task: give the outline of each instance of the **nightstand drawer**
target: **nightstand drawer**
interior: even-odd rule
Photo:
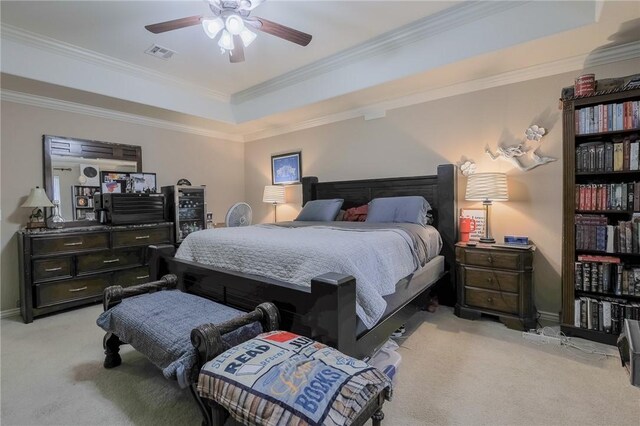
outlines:
[[[54,279],[69,277],[71,277],[72,265],[72,259],[69,257],[61,257],[59,258],[34,260],[33,265],[33,272],[34,282],[39,282]]]
[[[69,236],[60,236],[41,238],[34,238],[32,242],[32,249],[33,255],[38,255],[62,253],[102,249],[107,249],[109,245],[109,234],[105,232],[99,233],[84,234]]]
[[[114,273],[113,285],[119,285],[123,287],[127,287],[131,286],[145,283],[150,282],[150,272],[148,266],[145,266],[121,271]]]
[[[160,228],[156,228],[122,231],[113,232],[113,248],[137,245],[146,245],[162,243],[171,243],[171,227],[162,227]]]
[[[465,287],[465,304],[469,306],[482,308],[513,314],[519,314],[518,304],[519,296],[515,294]]]
[[[498,291],[502,291],[515,293],[519,293],[519,278],[520,274],[516,272],[512,272],[500,271],[470,267],[464,267],[464,285],[469,286],[476,287]]]
[[[522,268],[521,254],[517,253],[501,252],[497,251],[479,250],[468,249],[464,251],[464,262],[468,265],[482,266],[486,267],[517,270]]]
[[[77,264],[78,274],[83,274],[105,270],[115,269],[130,266],[143,265],[143,253],[141,248],[127,250],[107,251],[77,256]]]
[[[101,295],[105,287],[109,286],[109,276],[100,276],[89,278],[63,281],[59,282],[40,284],[36,286],[36,307],[40,307],[57,304],[63,302],[93,297]]]

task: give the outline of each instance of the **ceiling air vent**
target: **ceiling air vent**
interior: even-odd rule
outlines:
[[[161,59],[166,60],[170,59],[176,52],[164,47],[155,44],[145,51],[145,53]]]

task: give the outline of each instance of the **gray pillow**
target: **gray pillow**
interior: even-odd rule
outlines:
[[[378,223],[416,223],[424,226],[429,223],[429,214],[431,207],[425,198],[421,196],[405,196],[401,197],[375,198],[369,204],[368,216],[365,222]]]
[[[327,199],[325,200],[313,200],[306,203],[303,209],[299,214],[295,221],[334,221],[344,201],[343,199]]]

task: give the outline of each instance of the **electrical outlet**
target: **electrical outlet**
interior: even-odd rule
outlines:
[[[524,339],[530,341],[535,342],[540,344],[544,344],[561,345],[562,341],[560,337],[550,336],[533,332],[523,332],[522,335]]]

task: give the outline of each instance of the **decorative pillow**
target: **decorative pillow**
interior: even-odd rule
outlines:
[[[284,331],[276,331],[264,334],[230,349],[204,365],[200,372],[197,389],[200,396],[215,401],[229,411],[233,418],[243,424],[266,425],[340,425],[351,424],[366,404],[370,400],[386,389],[386,398],[390,395],[391,381],[385,374],[362,361],[347,356],[332,348],[308,338]]]
[[[346,210],[343,220],[346,221],[362,222],[366,221],[368,213],[368,205],[364,205],[362,206],[356,207]]]
[[[334,221],[344,201],[343,199],[327,199],[325,200],[314,200],[307,202],[295,221]]]
[[[369,209],[366,221],[376,223],[416,223],[424,226],[428,224],[428,215],[431,209],[430,205],[424,197],[420,196],[405,196],[401,197],[375,198],[369,204]]]
[[[335,221],[342,221],[344,220],[345,210],[341,209],[340,208],[338,215],[336,216]]]

